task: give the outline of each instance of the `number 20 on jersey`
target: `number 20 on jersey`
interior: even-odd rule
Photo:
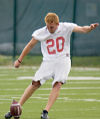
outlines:
[[[49,54],[56,54],[56,52],[62,52],[64,48],[64,44],[65,40],[63,37],[60,37],[56,38],[56,40],[52,39],[48,39],[46,42],[47,46],[47,50]],[[56,44],[56,49],[54,49],[54,47]]]

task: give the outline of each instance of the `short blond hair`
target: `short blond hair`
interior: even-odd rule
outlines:
[[[47,24],[54,23],[59,24],[59,18],[57,14],[55,13],[49,13],[45,16],[45,20],[44,18],[46,24],[49,23]]]

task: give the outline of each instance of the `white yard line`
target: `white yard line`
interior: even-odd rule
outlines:
[[[94,99],[74,99],[66,97],[59,97],[58,100],[64,100],[65,102],[70,101],[75,101],[78,102],[76,101],[80,102],[78,101],[91,102],[100,102],[100,100]],[[45,97],[31,97],[31,99],[37,99],[44,100],[48,100],[48,96],[47,98]],[[1,101],[4,100],[2,101],[7,100],[11,100],[15,98],[18,99],[16,98],[21,98],[19,97],[13,97],[10,99],[4,99],[6,98],[0,99]]]
[[[80,93],[82,94],[78,93],[61,93],[60,96],[61,96],[74,95],[100,95],[100,93]],[[51,94],[36,94],[39,96],[49,96]]]
[[[39,66],[22,66],[18,69],[35,69],[39,68]],[[0,70],[3,69],[15,69],[15,67],[13,66],[0,66]]]
[[[84,77],[80,76],[82,77],[68,77],[68,80],[100,80],[100,77]],[[34,77],[29,76],[31,77],[27,76],[23,76],[25,77],[22,76],[20,77],[18,77],[17,80],[30,80],[28,79],[32,80]]]
[[[4,99],[0,99],[0,100],[4,100],[2,101],[7,100],[11,100],[13,99],[8,99],[2,98]]]
[[[100,102],[100,100],[94,99],[74,99],[66,97],[59,97],[58,100],[64,100],[65,102],[68,101],[78,101],[79,103],[79,101],[92,102]],[[37,99],[44,100],[48,100],[48,98],[42,97],[31,97],[31,99]],[[0,99],[0,101],[5,101],[3,100],[7,101],[5,100],[11,100],[15,98],[18,99],[16,98],[21,98],[19,97],[13,97],[9,99],[2,98],[4,99]]]
[[[61,93],[60,96],[64,96],[75,95],[100,95],[100,93],[80,93],[82,94],[78,93]],[[19,99],[21,95],[0,95],[0,98],[7,98],[10,97],[8,98],[19,97]],[[49,96],[51,94],[34,94],[33,97],[36,96]]]
[[[100,80],[100,77],[70,77],[67,79],[72,80]]]
[[[69,87],[67,88],[61,88],[61,90],[73,90],[71,89],[82,90],[80,89],[85,90],[93,90],[91,89],[95,90],[100,89],[100,87]],[[21,91],[25,89],[22,88],[16,88],[12,89],[8,88],[9,89],[5,88],[7,89],[0,89],[0,91]],[[51,90],[53,88],[40,88],[37,90]]]
[[[35,77],[28,76],[24,77],[26,76],[23,77],[23,76],[19,77],[18,76],[17,80],[25,80],[29,79],[31,80]]]
[[[100,69],[100,68],[90,67],[73,67],[70,69],[77,70],[82,70],[87,71],[85,70],[90,71],[99,71]],[[21,66],[20,69],[26,68],[27,69],[31,69],[29,68],[35,69],[39,68],[39,66]],[[0,66],[0,69],[15,69],[13,65],[8,65],[10,66]]]
[[[67,88],[61,88],[61,90],[69,90],[76,89],[81,90],[79,89],[86,90],[91,90],[91,89],[95,90],[100,89],[100,87],[69,87]],[[51,90],[53,88],[40,88],[42,89],[38,89],[41,90]]]
[[[71,82],[71,81],[67,83],[69,84],[100,84],[100,81],[91,81],[93,82],[89,81],[83,81]],[[51,84],[50,82],[49,84]]]
[[[82,111],[82,112],[91,110],[92,110],[92,111],[97,109],[95,108],[84,108],[86,109],[79,107],[81,108],[67,108],[63,109],[65,108],[61,109],[57,109],[59,108],[53,109],[50,110],[56,112],[61,112],[59,113],[66,111],[64,112],[69,111],[74,111],[72,110]],[[81,119],[79,118],[77,118],[77,119]],[[65,119],[67,118],[62,118]],[[71,117],[70,119],[72,119]],[[67,106],[66,105],[66,107],[67,107]],[[75,119],[76,119],[76,118],[75,118]]]
[[[90,67],[72,67],[73,70],[77,70],[80,71],[78,70],[87,71],[100,71],[100,68],[96,68],[92,67],[94,68]]]

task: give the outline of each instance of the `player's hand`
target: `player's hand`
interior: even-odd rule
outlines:
[[[20,68],[19,67],[21,63],[21,61],[17,60],[14,62],[14,67],[16,68]]]
[[[91,30],[92,30],[99,26],[99,23],[95,23],[90,25]]]

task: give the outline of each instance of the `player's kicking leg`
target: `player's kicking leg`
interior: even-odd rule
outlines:
[[[43,110],[41,117],[41,119],[48,119],[48,112],[56,100],[59,95],[60,90],[62,83],[60,82],[56,82],[53,87],[49,97],[48,102],[45,108],[45,110]]]
[[[40,87],[41,85],[39,81],[35,82],[36,81],[32,81],[32,85],[27,86],[29,87],[24,91],[24,93],[21,98],[19,102],[19,103],[21,106],[30,98],[28,97],[32,97],[31,96],[34,92],[34,91]],[[5,119],[11,119],[12,117],[11,113],[9,111],[6,115],[5,113]]]
[[[26,89],[19,102],[20,105],[22,106],[26,101],[27,99],[28,101],[29,97],[31,97],[31,95],[36,91],[34,90],[38,89],[41,85],[39,80],[38,82],[32,81],[32,85],[28,85],[30,86]]]

